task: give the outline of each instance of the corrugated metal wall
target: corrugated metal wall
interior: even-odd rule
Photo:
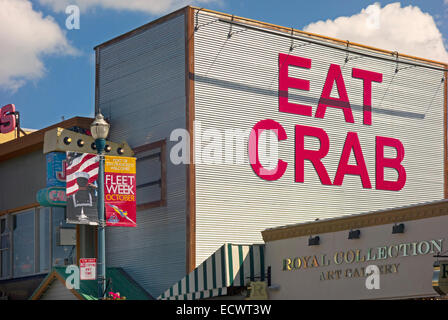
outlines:
[[[26,205],[29,205],[36,202],[36,195],[38,191],[46,186],[46,164],[45,155],[44,155],[41,150],[21,156],[0,163],[0,179],[3,183],[5,188],[4,191],[0,193],[0,210],[12,209]],[[7,184],[11,188],[6,188]]]
[[[164,22],[155,25],[144,31],[115,43],[99,48],[99,72],[98,105],[104,115],[111,123],[110,139],[117,142],[126,140],[132,148],[167,138],[167,206],[137,212],[137,228],[107,227],[106,237],[108,266],[122,267],[153,296],[157,296],[174,282],[185,276],[185,238],[186,210],[185,205],[186,169],[184,165],[174,166],[169,160],[169,151],[173,143],[169,141],[171,130],[178,128],[185,128],[185,57],[184,16],[180,15]]]
[[[237,165],[196,165],[196,265],[200,264],[224,242],[251,243],[262,241],[260,231],[271,227],[343,215],[359,213],[435,200],[443,198],[444,158],[443,95],[442,72],[423,68],[399,64],[399,71],[395,73],[396,63],[357,55],[296,40],[291,54],[312,59],[311,69],[289,67],[289,76],[310,80],[310,91],[289,89],[290,101],[312,106],[314,116],[317,105],[330,64],[340,64],[352,109],[355,123],[345,123],[342,109],[328,108],[324,119],[279,112],[278,99],[278,53],[288,54],[292,42],[288,38],[233,26],[219,21],[217,17],[201,11],[197,20],[199,28],[195,34],[195,120],[200,121],[202,131],[212,128],[222,130],[235,128],[248,129],[262,119],[274,119],[285,128],[289,139],[279,142],[279,157],[289,163],[286,172],[279,181],[265,181],[256,176],[249,164]],[[373,188],[363,190],[359,176],[346,175],[342,186],[323,186],[310,162],[305,160],[305,183],[294,183],[294,128],[296,124],[323,128],[330,138],[330,151],[323,161],[332,182],[335,176],[347,132],[357,132],[359,138]],[[405,149],[404,167],[407,173],[406,185],[400,192],[375,190],[375,136],[385,136],[401,140]],[[383,82],[373,84],[373,102],[372,126],[362,125],[363,80],[352,78],[352,67],[383,73]],[[306,148],[319,149],[318,139],[306,139]],[[202,151],[198,147],[198,136],[196,136],[196,160],[211,142],[202,143]],[[386,168],[386,179],[395,180],[395,170]],[[386,156],[395,157],[394,152],[386,148]],[[332,97],[339,97],[333,87]],[[352,153],[350,163],[356,164]]]

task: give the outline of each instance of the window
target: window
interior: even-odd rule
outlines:
[[[72,264],[76,264],[76,227],[65,222],[65,207],[40,207],[12,214],[6,214],[0,218],[0,279],[4,279],[27,276],[44,273],[48,273],[53,266],[64,266]]]
[[[35,241],[35,228],[34,224],[35,214],[35,210],[33,209],[18,214],[14,214],[13,217],[13,276],[17,277],[30,275],[34,273]]]
[[[137,159],[136,163],[137,171],[136,185],[137,193],[137,210],[143,210],[166,205],[166,140],[161,140],[156,142],[138,147],[133,150]]]
[[[10,277],[10,239],[10,230],[8,222],[8,216],[0,217],[0,279]]]
[[[67,224],[65,221],[65,208],[61,207],[53,207],[52,210],[52,266],[64,266],[72,264],[76,264],[76,245],[68,245],[66,241],[64,241],[64,236],[61,242],[61,232],[63,235],[65,231],[71,231],[76,232],[75,226],[72,224]]]
[[[50,222],[50,217],[51,209],[48,207],[44,208],[40,208],[38,211],[39,226],[36,232],[39,238],[39,247],[37,251],[39,254],[39,261],[38,272],[48,272],[50,268],[50,227],[51,229]]]

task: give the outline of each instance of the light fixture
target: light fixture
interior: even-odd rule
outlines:
[[[94,150],[96,150],[96,145],[94,141],[91,145],[91,148]]]
[[[110,145],[106,145],[105,147],[105,151],[108,152],[110,152],[112,149]]]
[[[312,237],[310,236],[308,243],[309,246],[318,245],[320,244],[320,240],[319,236]]]
[[[82,139],[79,139],[77,142],[78,147],[83,147],[85,143]]]
[[[405,227],[403,223],[399,224],[396,224],[394,225],[392,230],[392,234],[404,233],[404,227]]]
[[[98,139],[106,139],[108,135],[110,126],[111,125],[104,120],[104,116],[100,113],[98,113],[95,119],[92,123],[90,127],[92,136],[95,140]]]
[[[124,149],[120,147],[117,149],[117,153],[120,155],[124,154]]]
[[[72,141],[73,140],[69,137],[65,137],[63,140],[63,142],[67,145],[69,145]]]
[[[357,230],[350,230],[348,237],[348,239],[359,239],[360,237],[360,231],[359,229]]]

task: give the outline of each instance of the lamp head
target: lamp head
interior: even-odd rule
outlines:
[[[106,139],[108,135],[110,126],[110,124],[105,121],[103,115],[100,113],[98,113],[95,118],[90,127],[92,136],[95,140],[98,139]]]

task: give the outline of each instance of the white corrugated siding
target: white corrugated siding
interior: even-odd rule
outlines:
[[[30,153],[4,161],[0,162],[0,181],[27,181],[27,183],[13,183],[13,188],[7,189],[5,188],[3,192],[0,192],[0,211],[24,206],[36,202],[36,195],[38,191],[46,186],[46,163],[45,156],[40,149],[34,152]]]
[[[341,66],[354,117],[355,123],[345,123],[342,110],[328,107],[324,119],[279,112],[278,103],[278,53],[288,54],[291,42],[288,38],[233,26],[232,32],[236,32],[228,39],[230,25],[217,21],[217,17],[201,12],[198,21],[199,28],[195,35],[195,119],[201,122],[202,131],[212,128],[222,130],[235,128],[248,129],[262,119],[274,119],[285,128],[289,139],[279,142],[279,157],[288,163],[287,171],[279,181],[265,181],[256,176],[249,164],[237,165],[196,165],[196,266],[225,242],[250,243],[262,241],[260,231],[276,226],[406,205],[443,198],[443,118],[443,72],[417,67],[410,67],[395,73],[396,63],[351,54],[345,64],[346,52],[311,44],[296,48],[291,54],[312,59],[312,68],[308,70],[290,67],[289,76],[310,80],[311,91],[289,90],[290,101],[312,106],[314,116],[329,66],[333,63]],[[347,131],[357,131],[373,188],[363,190],[359,176],[346,175],[342,186],[323,186],[310,162],[305,160],[305,183],[294,183],[294,128],[296,124],[323,128],[330,138],[330,150],[323,162],[333,182]],[[406,186],[399,192],[375,190],[375,136],[385,136],[401,140],[405,149],[404,165],[407,175]],[[352,67],[383,73],[382,84],[373,83],[372,100],[373,107],[372,126],[362,125],[363,81],[351,77]],[[306,148],[320,148],[316,139],[306,141]],[[392,169],[386,169],[385,178],[392,181],[396,175]],[[195,155],[197,160],[200,151],[197,147]],[[386,156],[395,156],[386,149]],[[293,45],[305,44],[296,40]],[[352,154],[350,163],[355,164]],[[202,150],[208,144],[203,142]]]
[[[126,140],[132,148],[163,139],[167,139],[167,206],[137,212],[137,228],[109,227],[106,234],[107,265],[121,267],[152,295],[157,296],[170,285],[185,275],[185,228],[186,222],[185,199],[186,170],[185,166],[175,166],[169,160],[169,152],[173,143],[169,141],[170,132],[176,128],[185,128],[185,57],[184,16],[181,15],[156,25],[147,30],[100,49],[99,59],[100,63],[99,74],[99,106],[105,117],[109,118],[111,125],[110,139],[116,142]],[[158,176],[155,172],[150,176]]]

